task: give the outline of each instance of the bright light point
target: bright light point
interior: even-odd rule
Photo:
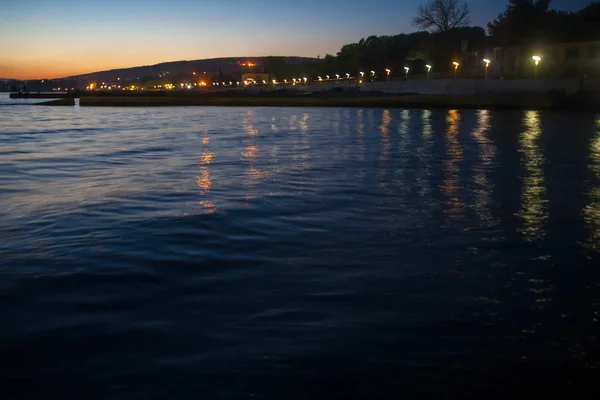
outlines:
[[[456,68],[457,67],[460,65],[458,62],[453,62],[453,64]]]
[[[483,59],[483,62],[489,65],[491,62],[489,59]]]
[[[536,55],[531,58],[535,61],[539,61],[537,62],[541,61],[541,57]]]
[[[404,67],[404,68],[407,72],[411,69],[409,67]]]

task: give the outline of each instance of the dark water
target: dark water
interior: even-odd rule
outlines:
[[[423,396],[477,398],[581,392],[599,377],[600,245],[600,116],[592,114],[444,110],[277,108],[43,108],[7,106],[0,108],[0,388],[3,398],[147,398],[390,399]]]

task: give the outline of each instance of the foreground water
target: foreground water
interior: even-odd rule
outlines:
[[[2,106],[0,110],[0,329],[1,388],[5,398],[44,396],[68,398],[249,398],[290,399],[316,398],[389,399],[420,395],[469,397],[574,392],[595,381],[600,367],[597,337],[600,306],[600,115],[526,111],[226,108],[94,109]]]

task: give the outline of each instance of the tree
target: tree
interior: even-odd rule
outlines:
[[[417,14],[413,21],[415,25],[425,30],[432,29],[438,32],[444,32],[453,28],[465,26],[469,24],[469,8],[466,2],[460,3],[459,0],[428,0],[427,3],[420,5],[417,10]]]
[[[547,36],[553,32],[548,32],[550,25],[548,22],[549,16],[549,6],[550,0],[509,0],[506,11],[498,16],[494,21],[488,23],[488,28],[490,35],[492,35],[498,44],[506,44],[510,45],[534,42],[539,39],[551,39]],[[557,31],[556,27],[552,27],[554,31]]]

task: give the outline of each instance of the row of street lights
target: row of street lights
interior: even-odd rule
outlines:
[[[535,55],[532,58],[535,64],[534,75],[535,79],[537,76],[537,69],[539,64],[542,60],[541,56]],[[488,76],[488,69],[492,61],[486,58],[482,60],[485,65],[485,80]],[[460,63],[456,62],[451,63],[454,65],[454,79],[456,79],[457,73]],[[427,76],[429,77],[432,67],[432,66],[428,64],[424,66],[427,70]],[[405,73],[405,79],[407,79],[410,68],[408,67],[404,67]],[[389,80],[389,75],[391,71],[390,69],[386,69],[387,77]],[[374,71],[371,71],[373,75],[374,77]],[[361,78],[363,73],[361,71]]]

